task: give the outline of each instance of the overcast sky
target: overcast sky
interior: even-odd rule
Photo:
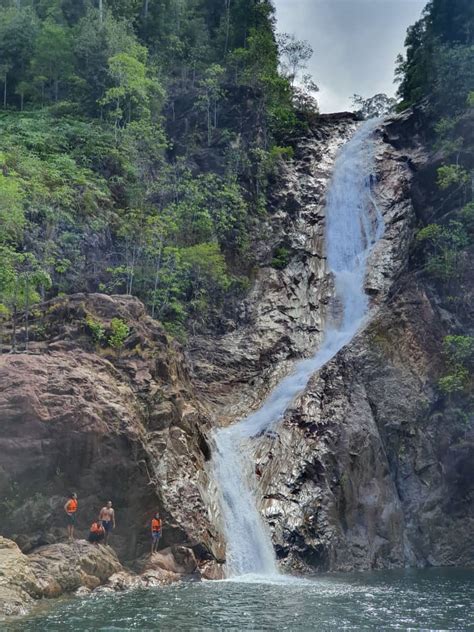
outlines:
[[[351,97],[355,92],[367,98],[381,91],[393,96],[397,87],[393,84],[394,62],[397,54],[402,52],[406,29],[419,18],[427,0],[273,0],[277,10],[278,32],[294,33],[298,39],[308,40],[315,51],[309,65],[308,70],[320,88],[318,99],[321,111],[330,112],[351,109]]]

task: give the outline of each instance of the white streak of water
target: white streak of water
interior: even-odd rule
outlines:
[[[279,422],[292,402],[305,388],[312,374],[323,366],[352,339],[365,321],[368,311],[368,300],[364,290],[364,281],[369,253],[384,231],[383,220],[372,196],[371,187],[373,179],[373,133],[378,121],[373,120],[362,125],[349,142],[342,149],[336,161],[326,203],[326,250],[328,267],[334,278],[335,297],[340,307],[338,316],[327,324],[323,343],[313,356],[298,363],[292,373],[280,382],[259,409],[231,427],[220,429],[215,433],[216,449],[213,456],[213,472],[219,491],[227,545],[227,567],[229,576],[256,575],[272,576],[278,574],[277,566],[271,539],[257,507],[257,503],[249,483],[249,463],[242,447],[243,441],[269,430]]]

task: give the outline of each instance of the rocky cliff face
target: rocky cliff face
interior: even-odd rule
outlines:
[[[207,518],[206,506],[200,490],[206,490],[205,460],[209,458],[209,449],[204,436],[208,422],[207,414],[194,392],[179,345],[169,342],[161,326],[146,315],[143,305],[136,299],[101,295],[77,295],[47,303],[31,325],[29,353],[0,355],[0,480],[1,498],[0,533],[16,540],[24,552],[64,537],[65,530],[63,506],[69,490],[78,492],[79,502],[77,533],[84,535],[106,500],[112,499],[116,509],[117,527],[111,539],[122,559],[132,560],[148,549],[149,522],[154,511],[161,510],[165,523],[164,544],[185,543],[196,547],[204,557],[219,554],[219,539]],[[130,332],[123,349],[115,350],[94,341],[91,322],[107,331],[113,317],[127,322]]]
[[[260,478],[255,481],[256,495],[269,526],[281,565],[288,570],[348,570],[410,565],[472,564],[472,516],[473,442],[472,423],[441,400],[436,384],[442,365],[442,339],[450,330],[450,319],[421,279],[413,275],[408,261],[419,208],[413,206],[418,171],[430,163],[419,138],[416,115],[410,114],[388,121],[377,133],[375,197],[385,219],[385,233],[371,256],[365,287],[372,304],[371,323],[316,376],[288,413],[277,432],[250,442],[247,448],[252,455]],[[225,424],[257,407],[270,388],[290,369],[295,358],[306,355],[319,344],[332,288],[323,257],[324,199],[336,150],[354,131],[354,120],[345,117],[323,119],[314,135],[299,146],[296,162],[284,172],[270,236],[283,228],[293,256],[285,270],[262,269],[252,292],[244,306],[245,324],[212,343],[195,340],[194,370],[214,402],[219,422]],[[215,521],[219,521],[218,508],[214,503]]]
[[[257,272],[253,287],[241,306],[236,319],[225,334],[215,337],[197,337],[192,340],[189,349],[193,380],[203,397],[211,403],[214,418],[217,425],[224,425],[247,413],[259,405],[264,397],[290,369],[296,359],[304,356],[321,341],[326,307],[331,298],[331,281],[327,273],[324,256],[324,198],[331,176],[337,152],[357,129],[356,118],[350,114],[323,116],[316,127],[297,144],[294,161],[282,165],[278,185],[273,193],[270,217],[262,233],[266,236],[259,255],[262,262],[271,260],[271,252],[280,244],[284,244],[291,254],[287,265],[281,270],[263,264]]]

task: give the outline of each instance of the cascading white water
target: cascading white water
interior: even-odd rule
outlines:
[[[249,574],[273,575],[278,573],[272,542],[259,512],[250,484],[252,475],[249,461],[244,452],[245,441],[271,428],[281,420],[286,410],[296,397],[306,386],[312,374],[319,369],[353,338],[367,316],[369,302],[363,288],[367,259],[375,243],[383,233],[383,220],[371,194],[373,175],[373,133],[378,121],[373,120],[363,124],[341,151],[336,161],[326,203],[326,251],[328,267],[334,277],[335,298],[339,308],[332,321],[327,324],[323,343],[313,356],[298,363],[293,372],[281,381],[258,410],[232,426],[218,430],[215,434],[216,449],[213,456],[213,472],[218,487],[227,543],[227,567],[230,577]]]

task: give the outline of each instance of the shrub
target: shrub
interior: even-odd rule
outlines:
[[[108,340],[109,345],[113,348],[119,349],[123,347],[124,342],[128,336],[130,332],[128,325],[121,319],[117,318],[113,318],[111,322],[110,334]]]
[[[98,321],[94,320],[91,316],[87,316],[86,321],[87,330],[91,335],[93,339],[97,344],[103,341],[105,337],[105,329],[103,325]]]
[[[280,270],[285,268],[288,264],[290,260],[291,252],[289,248],[283,247],[279,247],[275,249],[273,258],[271,262],[272,267]]]

